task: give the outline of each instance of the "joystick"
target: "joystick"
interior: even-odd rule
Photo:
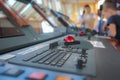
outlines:
[[[86,67],[87,59],[87,55],[86,50],[88,49],[82,49],[82,52],[79,58],[78,58],[76,67],[79,69],[84,69],[82,68]]]
[[[74,37],[69,35],[70,36],[66,36],[64,39],[64,41],[70,43],[75,41],[75,38]]]
[[[79,60],[78,58],[76,66],[78,69],[82,69],[83,67],[83,62],[80,58]]]
[[[64,44],[67,45],[71,45],[80,44],[80,41],[76,41],[74,36],[69,36],[71,35],[67,36],[64,38]]]
[[[82,49],[82,55],[80,56],[85,57],[87,58],[87,55],[86,50],[88,49]]]

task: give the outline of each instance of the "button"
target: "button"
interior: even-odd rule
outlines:
[[[2,73],[4,75],[16,77],[20,76],[24,71],[23,70],[15,69],[11,69],[13,68],[9,69]]]
[[[16,55],[10,54],[5,54],[7,55],[0,56],[0,60],[6,60],[16,57]]]
[[[71,78],[60,76],[59,76],[55,79],[58,80],[73,80]]]
[[[31,80],[44,80],[45,79],[47,75],[43,73],[35,72],[31,74],[27,77],[27,78]]]
[[[59,52],[61,53],[58,58],[56,58],[51,64],[52,66],[53,64],[53,66],[57,64],[58,60],[59,61],[64,57],[65,53]]]

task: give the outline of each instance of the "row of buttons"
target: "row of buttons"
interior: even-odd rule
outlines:
[[[17,77],[24,73],[24,70],[17,69],[11,68],[9,69],[8,69],[1,74],[7,76]],[[32,73],[26,77],[27,79],[34,80],[45,80],[46,79],[48,75],[43,73],[38,72],[34,72]],[[56,80],[72,80],[74,79],[66,77],[60,76],[58,76],[57,75]]]

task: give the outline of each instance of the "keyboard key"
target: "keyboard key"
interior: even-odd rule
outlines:
[[[14,69],[16,68],[12,69],[9,69],[2,73],[4,75],[16,77],[20,76],[24,71],[19,69]]]
[[[45,80],[45,79],[47,76],[47,74],[36,72],[34,72],[30,74],[27,78],[31,80]]]
[[[8,54],[0,56],[0,60],[8,60],[12,58],[16,57],[16,55],[11,54]]]
[[[59,61],[63,58],[66,53],[61,53],[63,52],[59,53],[62,54],[52,62],[51,65],[56,65],[58,61]]]
[[[61,60],[61,61],[57,63],[57,66],[61,67],[65,62],[65,60]]]
[[[56,53],[55,51],[54,53],[52,53],[45,57],[41,60],[37,63],[42,63],[49,59],[53,56],[57,54]]]
[[[63,57],[63,60],[66,60],[70,57],[71,53],[68,54]]]
[[[39,55],[32,60],[33,63],[34,61],[34,63],[39,61],[45,57],[55,51],[48,51],[46,52],[42,53],[44,54]]]
[[[69,57],[70,57],[71,53],[67,54],[57,63],[57,66],[62,66]]]
[[[27,56],[22,60],[25,61],[29,61],[38,55],[36,54],[32,54]]]
[[[55,79],[58,80],[72,80],[72,78],[65,77],[61,76],[59,76]]]
[[[55,55],[48,60],[43,63],[48,64],[49,64],[57,58],[61,53],[59,52],[60,53],[56,53],[56,55]]]

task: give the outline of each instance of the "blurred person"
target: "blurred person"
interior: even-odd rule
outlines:
[[[103,10],[105,18],[108,20],[107,23],[107,30],[108,28],[110,32],[110,36],[117,39],[120,44],[120,15],[118,15],[116,5],[117,4],[111,1],[105,1],[103,5]]]
[[[103,8],[103,5],[101,5],[99,10],[98,11],[98,21],[96,23],[96,30],[98,33],[98,35],[102,36],[106,35],[104,36],[108,36],[109,35],[109,31],[106,29],[105,31],[104,29],[106,26],[107,21],[104,16],[104,13],[102,12]]]
[[[80,26],[84,25],[85,28],[92,30],[94,30],[95,26],[95,22],[97,18],[97,16],[95,14],[91,13],[91,9],[89,5],[85,5],[84,7],[84,11],[83,16],[82,14],[80,21],[79,19]]]
[[[98,35],[104,35],[103,29],[103,25],[105,24],[104,18],[104,14],[103,16],[102,11],[99,16],[98,25]]]

